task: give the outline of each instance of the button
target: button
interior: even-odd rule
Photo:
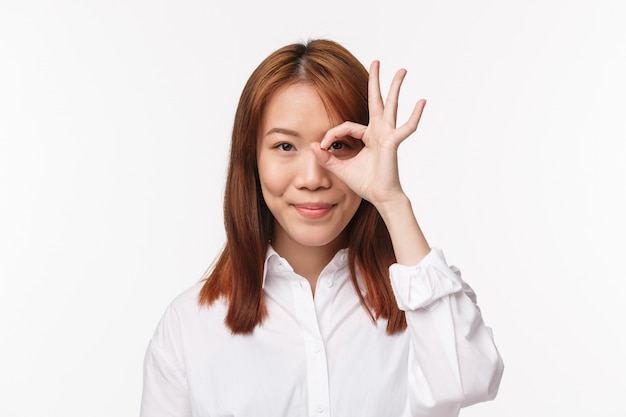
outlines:
[[[330,279],[326,279],[325,282],[326,287],[330,288],[331,287],[333,286],[333,281]]]
[[[325,407],[322,405],[318,405],[316,408],[317,413],[321,413],[320,414],[324,412],[325,411]]]
[[[347,259],[347,255],[346,254],[342,254],[340,257],[341,261],[345,261]]]
[[[319,353],[321,350],[321,345],[317,343],[313,345],[313,350],[315,353]]]

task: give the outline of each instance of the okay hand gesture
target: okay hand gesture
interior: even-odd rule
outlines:
[[[345,122],[329,130],[325,135],[315,152],[319,164],[330,171],[347,184],[352,190],[377,207],[390,203],[399,198],[405,197],[399,181],[397,152],[399,145],[416,130],[426,102],[423,98],[417,102],[407,122],[396,128],[398,101],[401,84],[406,74],[406,70],[402,69],[396,73],[391,84],[387,98],[384,103],[381,95],[379,77],[380,61],[373,61],[370,68],[368,89],[369,125],[367,126],[352,122]],[[346,159],[337,158],[328,150],[331,145],[345,137],[350,137],[363,141],[363,148],[354,157]]]

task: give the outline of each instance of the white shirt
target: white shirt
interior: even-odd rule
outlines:
[[[306,417],[391,417],[416,416],[445,417],[458,416],[460,407],[495,398],[503,369],[502,361],[493,342],[490,329],[484,325],[472,291],[461,279],[458,269],[448,267],[440,250],[434,249],[416,266],[409,267],[395,264],[390,267],[391,282],[399,307],[406,312],[408,330],[391,336],[386,334],[386,320],[373,322],[361,304],[350,279],[346,249],[339,251],[319,276],[314,298],[308,280],[293,272],[291,266],[270,247],[265,262],[264,292],[268,316],[250,335],[233,335],[223,322],[228,305],[220,299],[209,307],[198,305],[199,283],[177,297],[166,310],[149,344],[144,362],[144,380],[141,417],[244,417]]]

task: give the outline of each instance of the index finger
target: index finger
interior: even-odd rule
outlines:
[[[368,127],[354,122],[345,122],[328,130],[320,143],[320,148],[326,150],[335,142],[337,138],[341,138],[349,136],[355,139],[362,140],[363,138],[363,134]]]

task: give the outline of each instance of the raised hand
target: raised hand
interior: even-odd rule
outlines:
[[[319,164],[326,168],[344,182],[355,192],[378,208],[405,198],[399,179],[397,153],[399,145],[416,130],[426,101],[422,99],[417,102],[412,113],[407,122],[396,128],[398,101],[401,84],[406,74],[406,70],[402,69],[395,74],[384,104],[381,93],[379,78],[380,61],[373,61],[370,68],[368,89],[369,125],[365,126],[357,123],[345,122],[329,130],[321,141],[314,150]],[[334,144],[343,142],[347,136],[362,141],[364,147],[354,157],[344,159],[336,157],[333,153]]]

